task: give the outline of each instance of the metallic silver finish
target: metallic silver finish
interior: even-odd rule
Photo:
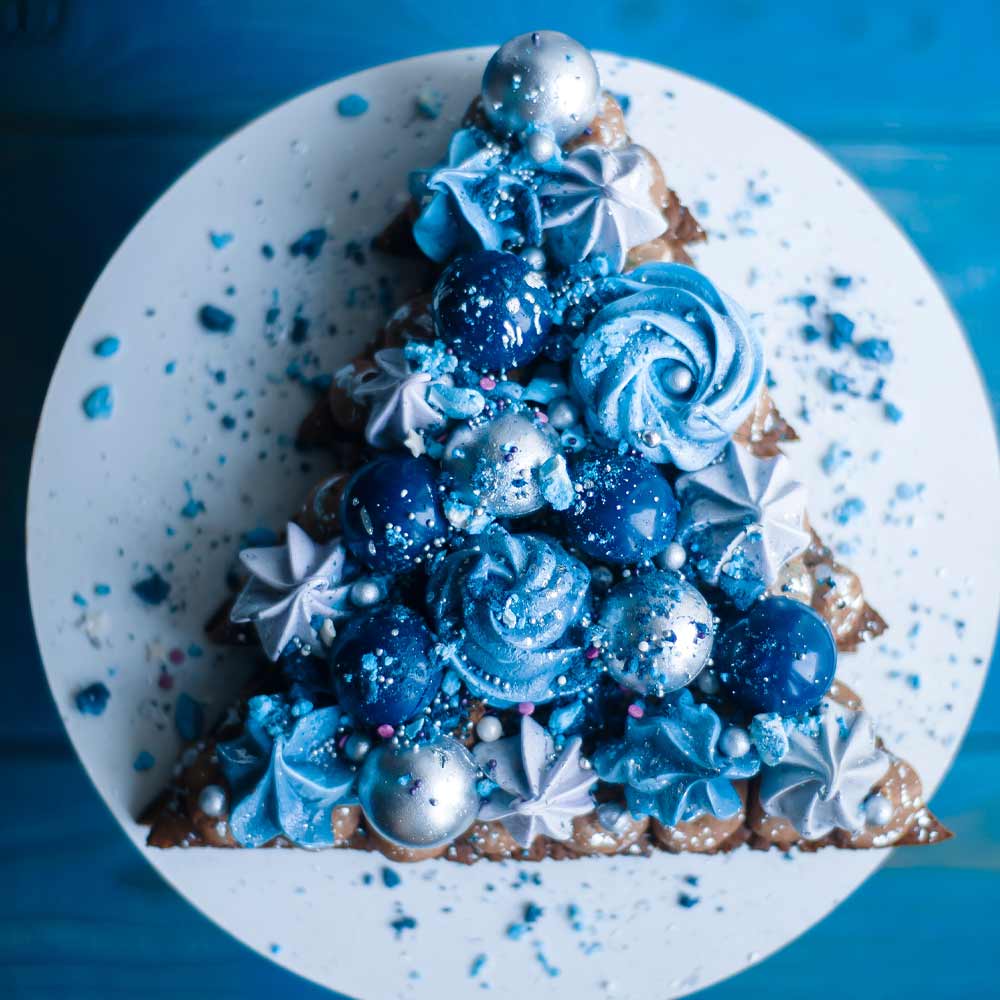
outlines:
[[[203,787],[198,798],[198,807],[205,815],[215,818],[220,817],[227,809],[227,796],[225,791],[220,785],[210,784]]]
[[[719,739],[718,748],[725,756],[732,758],[741,758],[750,752],[752,745],[750,736],[746,729],[736,726],[728,726],[721,734]]]
[[[875,827],[885,826],[893,819],[894,809],[892,802],[885,796],[881,794],[876,794],[869,797],[864,804],[864,811],[866,823],[870,826]]]
[[[578,406],[568,398],[562,398],[552,402],[547,411],[550,425],[556,430],[562,431],[580,422],[581,416]]]

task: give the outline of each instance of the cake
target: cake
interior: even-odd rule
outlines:
[[[769,396],[762,342],[745,310],[694,266],[689,250],[706,236],[649,151],[631,141],[619,101],[602,88],[591,53],[559,32],[536,32],[507,41],[488,62],[481,87],[438,165],[412,174],[410,203],[374,242],[377,250],[430,262],[428,287],[397,311],[364,353],[330,374],[329,389],[299,428],[301,446],[327,449],[337,466],[303,498],[290,498],[288,524],[278,544],[241,551],[242,587],[207,623],[212,640],[257,648],[262,665],[223,721],[183,752],[171,783],[143,814],[152,846],[349,848],[378,851],[394,861],[575,859],[592,855],[878,847],[935,843],[951,836],[922,800],[919,775],[883,743],[860,698],[837,677],[838,657],[881,634],[887,625],[809,522],[805,489],[781,446],[796,436]]]

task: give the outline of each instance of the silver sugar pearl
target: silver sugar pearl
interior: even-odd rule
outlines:
[[[892,802],[883,794],[876,794],[868,797],[863,806],[866,823],[873,827],[884,827],[893,819],[894,809]]]
[[[717,675],[713,669],[705,669],[699,675],[696,681],[697,686],[702,693],[710,696],[717,694],[720,689],[720,682]]]
[[[520,252],[520,256],[535,272],[541,272],[545,270],[547,265],[547,260],[544,252],[541,248],[535,247],[526,247]]]
[[[366,737],[359,733],[354,733],[349,737],[345,743],[344,748],[345,755],[351,760],[355,762],[360,762],[367,756],[371,749],[372,745],[371,741]]]
[[[685,549],[680,543],[672,542],[665,551],[664,556],[664,563],[666,568],[675,571],[680,570],[686,562],[687,556]]]
[[[746,729],[736,726],[729,726],[721,733],[718,744],[718,749],[726,756],[732,758],[742,758],[751,751],[751,741],[750,736]]]
[[[566,397],[553,401],[549,406],[547,412],[549,423],[555,430],[562,431],[580,422],[580,411],[576,404]]]
[[[623,836],[629,828],[630,818],[627,809],[618,803],[608,802],[599,805],[596,810],[598,823],[606,830],[616,836]]]
[[[220,785],[210,784],[203,787],[198,796],[198,808],[207,816],[214,818],[222,816],[227,809],[227,796],[225,791]]]
[[[369,579],[360,579],[353,584],[350,590],[350,600],[357,608],[367,608],[377,605],[385,596],[383,588],[377,581]]]
[[[597,67],[589,51],[577,41],[559,32],[539,31],[518,36],[508,41],[494,53],[484,72],[481,91],[484,111],[494,127],[503,135],[521,135],[528,131],[547,132],[560,145],[580,135],[596,116],[600,92],[600,82]]]
[[[397,750],[385,743],[375,748],[366,758],[359,775],[358,796],[366,821],[382,837],[399,846],[412,849],[433,848],[447,844],[466,830],[476,818],[480,804],[476,784],[479,772],[474,759],[466,748],[451,736],[441,736],[429,743]]]
[[[547,426],[539,427],[527,413],[510,412],[482,424],[460,426],[449,438],[442,457],[442,466],[452,476],[456,497],[471,506],[481,507],[495,517],[520,517],[546,506],[538,475],[539,468],[559,451],[557,437]]]
[[[641,437],[643,441],[647,446],[655,448],[659,446],[662,442],[662,437],[658,431],[650,430],[642,433]]]
[[[557,155],[558,147],[552,137],[544,132],[536,131],[527,136],[524,143],[525,148],[529,156],[539,165],[547,162]]]
[[[678,364],[670,370],[665,379],[667,386],[673,393],[682,394],[686,392],[690,389],[693,382],[693,376],[689,369],[683,365]]]
[[[476,733],[480,740],[484,742],[494,742],[502,737],[503,733],[503,728],[500,719],[494,716],[487,715],[482,717],[476,725]]]

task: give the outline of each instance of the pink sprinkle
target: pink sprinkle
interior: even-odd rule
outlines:
[[[642,706],[636,703],[628,705],[627,711],[628,715],[636,719],[642,719],[645,713]]]
[[[479,381],[480,388],[486,391],[490,391],[495,389],[497,383],[494,379],[488,376],[483,376]]]
[[[518,712],[524,716],[529,716],[533,714],[535,709],[534,703],[530,702],[523,702],[518,705]]]
[[[377,732],[379,736],[386,739],[391,737],[394,735],[395,731],[393,726],[389,724],[383,724],[377,727]]]
[[[339,738],[337,745],[339,749],[343,749],[349,736],[345,733]]]
[[[548,423],[549,419],[546,413],[542,411],[538,411],[536,415],[539,422],[544,425]]]
[[[158,678],[158,686],[163,690],[171,690],[174,684],[174,678],[166,672],[162,672]]]
[[[600,654],[600,649],[593,646],[591,646],[586,649],[584,654],[587,659],[590,660],[596,659]]]
[[[185,656],[184,652],[178,648],[172,648],[169,652],[168,656],[171,663],[178,665],[184,662]]]

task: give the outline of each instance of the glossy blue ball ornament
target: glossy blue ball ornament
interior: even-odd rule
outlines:
[[[432,553],[435,543],[447,535],[447,524],[442,510],[435,468],[428,459],[390,452],[377,458],[357,471],[345,487],[341,502],[342,537],[348,550],[357,560],[378,572],[401,572],[418,565]]]
[[[340,707],[359,724],[375,727],[386,725],[396,726],[415,717],[430,704],[438,690],[442,677],[442,669],[433,655],[434,638],[421,616],[408,608],[398,605],[352,619],[342,626],[328,654],[332,684]]]
[[[577,489],[577,501],[567,512],[567,537],[574,544],[594,558],[614,563],[631,564],[648,560],[666,549],[674,537],[678,508],[672,489],[659,469],[642,456],[635,454],[621,456],[612,452],[589,452],[574,463],[571,474]]]
[[[837,660],[837,651],[833,635],[823,618],[809,606],[786,597],[770,597],[756,603],[750,611],[717,638],[713,653],[716,669],[723,686],[738,703],[751,713],[778,713],[783,716],[798,715],[815,707],[826,694],[834,678]]]
[[[476,371],[499,372],[522,365],[534,359],[542,349],[552,323],[552,303],[544,278],[524,259],[507,252],[486,250],[456,258],[443,272],[433,292],[433,315],[437,336]]]

